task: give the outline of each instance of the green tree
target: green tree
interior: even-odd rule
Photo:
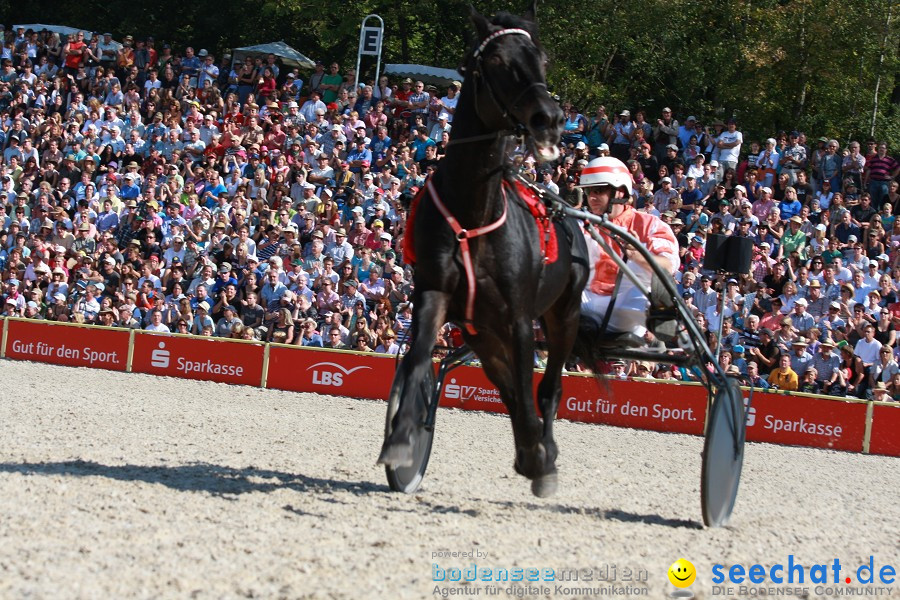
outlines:
[[[839,3],[832,0],[640,0],[624,3],[611,0],[586,0],[576,5],[555,0],[539,2],[538,13],[542,42],[551,60],[548,75],[550,89],[580,106],[607,104],[611,109],[645,109],[651,118],[665,105],[672,106],[680,117],[694,113],[705,119],[737,116],[748,137],[765,137],[778,130],[799,127],[816,136],[825,135],[843,140],[869,136],[877,86],[879,111],[874,136],[887,138],[893,148],[900,147],[900,74],[898,22],[894,0],[871,0]],[[419,63],[457,68],[471,39],[467,0],[348,0],[330,3],[307,0],[264,0],[254,6],[210,0],[161,5],[120,0],[84,0],[80,3],[56,5],[53,21],[121,35],[128,33],[169,41],[178,51],[188,44],[220,52],[237,46],[281,39],[313,58],[338,61],[344,66],[355,64],[360,22],[366,14],[380,14],[385,22],[383,62]],[[0,11],[12,22],[48,21],[45,5],[0,0]],[[487,15],[502,9],[521,14],[530,0],[482,0],[475,6]],[[363,76],[374,75],[374,60],[363,60]]]

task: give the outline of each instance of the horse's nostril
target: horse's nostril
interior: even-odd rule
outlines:
[[[530,123],[530,128],[534,131],[538,131],[543,130],[549,127],[551,122],[550,116],[543,112],[536,112],[531,116]]]

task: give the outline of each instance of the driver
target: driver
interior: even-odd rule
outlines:
[[[632,178],[626,165],[616,158],[607,156],[594,159],[582,171],[580,185],[586,198],[589,211],[597,216],[608,215],[611,223],[629,231],[653,256],[656,263],[665,271],[673,276],[679,265],[678,244],[672,229],[658,217],[632,208]],[[591,268],[589,281],[582,295],[582,315],[596,322],[598,327],[607,322],[605,331],[600,332],[603,336],[630,333],[641,338],[646,334],[647,310],[651,302],[634,285],[631,280],[623,275],[617,290],[616,284],[620,269],[586,230],[584,232],[589,252]],[[646,260],[634,249],[625,247],[625,260],[640,280],[650,286],[652,272]],[[619,248],[601,228],[595,228],[614,251],[620,252]]]

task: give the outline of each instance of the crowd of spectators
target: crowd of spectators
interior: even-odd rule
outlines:
[[[219,60],[205,49],[157,47],[153,39],[113,41],[109,33],[90,36],[16,30],[4,32],[0,78],[0,254],[2,315],[392,353],[411,322],[411,270],[403,263],[402,242],[410,200],[444,156],[462,83],[439,88],[407,79],[369,81],[334,63],[318,63],[311,73],[285,67],[275,55]],[[567,117],[562,160],[541,165],[525,152],[514,153],[511,163],[523,176],[579,204],[578,174],[591,157],[609,153],[626,161],[633,174],[635,207],[661,215],[679,238],[683,260],[677,283],[705,331],[713,332],[724,319],[722,340],[709,333],[711,345],[724,348],[722,359],[763,387],[865,396],[868,390],[900,397],[895,328],[900,324],[900,222],[895,222],[899,165],[874,139],[861,144],[782,132],[762,143],[744,139],[734,119],[705,126],[693,115],[680,124],[668,107],[652,123],[641,110],[609,118],[602,106],[591,116],[564,102]],[[755,242],[751,275],[720,283],[702,268],[705,238],[710,232],[749,237]],[[663,365],[634,364],[613,367],[619,372],[658,377],[688,377]],[[716,298],[725,294],[725,310],[719,315]]]
[[[667,107],[651,125],[640,110],[633,117],[627,109],[609,120],[602,105],[590,120],[569,106],[567,127],[575,131],[575,158],[596,143],[600,153],[611,153],[626,161],[633,175],[635,208],[656,214],[671,226],[680,244],[681,267],[676,276],[679,290],[727,371],[748,377],[756,387],[885,400],[900,398],[900,365],[896,330],[900,325],[900,234],[898,180],[900,164],[888,154],[887,144],[869,138],[864,149],[853,139],[842,149],[838,140],[821,137],[811,143],[803,131],[778,132],[774,138],[746,143],[734,119],[706,124],[689,115],[681,126]],[[705,246],[709,233],[752,239],[751,273],[730,278],[704,269]],[[692,373],[663,364],[617,362],[611,366],[613,375],[691,379]]]

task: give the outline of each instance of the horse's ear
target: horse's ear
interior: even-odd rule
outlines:
[[[475,9],[473,5],[469,4],[470,12],[470,18],[476,30],[479,40],[488,36],[490,22]]]
[[[529,21],[534,22],[536,21],[537,13],[537,0],[533,0],[530,4],[523,15],[523,18]]]

